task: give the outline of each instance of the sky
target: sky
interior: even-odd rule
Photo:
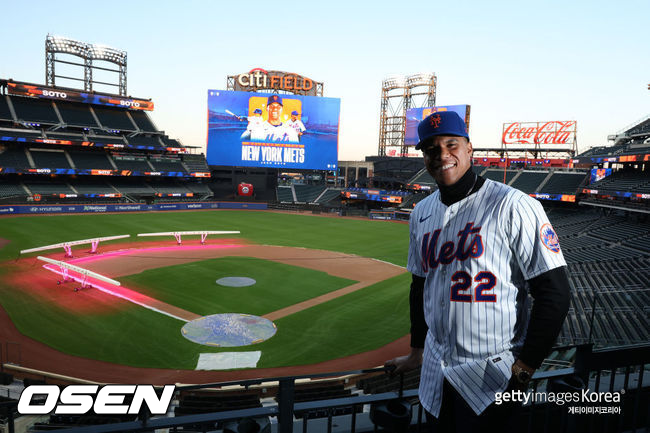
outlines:
[[[5,16],[0,27],[0,78],[45,84],[45,38],[49,34],[107,46],[128,52],[128,94],[153,100],[156,109],[149,114],[158,128],[189,146],[206,146],[207,89],[226,89],[226,76],[244,73],[256,67],[293,72],[324,83],[324,96],[340,98],[339,160],[363,160],[365,156],[377,154],[382,80],[395,76],[434,72],[438,78],[437,105],[471,104],[470,136],[475,148],[500,146],[504,122],[576,120],[579,151],[608,144],[607,137],[650,114],[650,62],[647,20],[650,13],[649,1],[541,1],[369,2],[203,1],[23,1],[18,8],[10,9],[8,0],[0,0]]]

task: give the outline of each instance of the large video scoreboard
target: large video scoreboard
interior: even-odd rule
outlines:
[[[329,170],[336,170],[338,158],[338,138],[340,99],[300,95],[219,90],[208,90],[208,126],[206,159],[210,165]]]

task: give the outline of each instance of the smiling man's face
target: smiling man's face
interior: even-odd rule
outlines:
[[[468,169],[471,164],[471,158],[473,149],[471,143],[464,137],[440,135],[434,137],[422,147],[425,165],[428,171],[439,185],[449,186],[457,182]]]

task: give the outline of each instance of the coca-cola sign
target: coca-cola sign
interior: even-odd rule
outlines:
[[[576,140],[576,135],[577,121],[550,121],[548,122],[524,122],[504,123],[503,127],[502,144],[548,144],[552,145],[563,144],[574,144]]]

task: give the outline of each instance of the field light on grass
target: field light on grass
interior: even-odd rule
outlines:
[[[176,240],[178,245],[181,245],[183,235],[201,235],[201,244],[205,244],[205,240],[209,234],[240,234],[240,231],[180,231],[178,232],[170,232],[148,233],[141,233],[136,236],[141,237],[169,236],[170,235],[174,236]]]
[[[83,276],[82,277],[80,282],[83,288],[89,285],[88,276],[99,281],[118,286],[121,286],[120,282],[83,268],[63,262],[41,256],[38,256],[37,259],[57,266],[60,268],[60,275],[62,275],[64,279],[74,279],[78,281],[78,278],[73,278],[69,275],[69,271],[73,271]],[[44,267],[52,272],[54,270],[46,266]]]

